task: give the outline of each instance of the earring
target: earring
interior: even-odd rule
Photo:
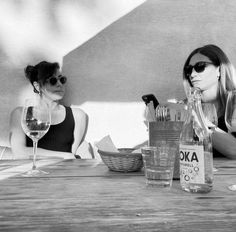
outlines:
[[[40,95],[41,97],[41,90],[38,82],[34,81],[36,82],[33,82],[34,92]]]

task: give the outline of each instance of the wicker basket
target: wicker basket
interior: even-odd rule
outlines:
[[[130,153],[135,149],[126,148],[117,149],[120,151],[118,152],[109,152],[98,150],[98,152],[100,155],[103,161],[111,171],[124,172],[130,172],[139,171],[143,166],[142,156],[141,153]]]

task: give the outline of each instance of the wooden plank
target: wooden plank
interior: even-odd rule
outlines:
[[[104,165],[93,166],[93,162],[89,161],[73,160],[47,166],[50,172],[54,175],[42,178],[36,178],[14,177],[1,181],[0,196],[0,231],[129,231],[217,231],[235,231],[236,225],[236,209],[235,192],[229,190],[227,186],[236,182],[236,175],[220,175],[220,171],[215,177],[213,191],[207,194],[193,194],[185,192],[180,189],[179,181],[174,181],[172,189],[168,189],[147,187],[145,183],[145,177],[139,174],[135,175],[123,174],[109,172]],[[86,170],[97,170],[96,176],[88,176]],[[80,176],[76,176],[79,169]],[[81,175],[82,171],[87,175]],[[66,176],[69,170],[72,171]]]
[[[6,179],[10,177],[11,177],[27,172],[27,171],[32,169],[32,161],[30,160],[18,160],[16,161],[6,161],[1,163],[0,168],[0,180]],[[57,163],[62,161],[62,159],[46,159],[44,160],[37,160],[36,164],[38,168],[44,167],[48,165]]]
[[[0,190],[1,214],[0,229],[4,228],[4,231],[16,231],[20,229],[23,231],[29,231],[37,228],[41,231],[55,230],[62,231],[68,231],[78,229],[82,231],[155,231],[158,227],[160,232],[173,229],[183,231],[192,228],[192,231],[207,231],[211,228],[221,232],[224,227],[228,231],[233,231],[235,224],[236,213],[234,199],[235,201],[235,194],[225,189],[218,186],[209,194],[190,194],[181,191],[177,181],[174,183],[174,187],[170,192],[163,189],[147,188],[142,177],[133,177],[113,178],[112,179],[99,177],[95,179],[91,177],[83,178],[74,178],[65,180],[62,185],[62,179],[28,179],[26,184],[24,179],[16,181],[11,179],[7,186],[8,193],[5,197]],[[14,188],[8,186],[17,186],[17,192]],[[222,182],[218,178],[216,183]],[[45,183],[39,185],[39,182]]]
[[[132,172],[128,173],[108,171],[110,170],[104,165],[102,161],[92,160],[93,159],[83,160],[64,160],[64,161],[56,159],[51,161],[49,160],[38,160],[37,163],[40,167],[44,167],[43,169],[50,173],[45,177],[54,177],[52,178],[67,176],[95,176],[93,177],[100,176],[118,176],[122,175],[127,176],[131,176],[144,175],[142,170],[139,172]],[[3,175],[3,169],[5,173],[9,172],[9,177],[15,175],[19,174],[31,168],[32,161],[28,160],[13,160],[9,161],[3,160],[5,161],[0,161],[0,176]],[[220,159],[214,159],[214,166],[217,170],[214,175],[225,175],[229,174],[232,175],[236,174],[236,160],[231,160],[222,158]],[[21,165],[22,167],[17,168]],[[20,178],[20,176],[17,177]]]

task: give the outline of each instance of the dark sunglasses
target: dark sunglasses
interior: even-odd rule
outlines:
[[[53,86],[57,84],[57,83],[59,80],[61,84],[65,84],[67,81],[67,77],[63,76],[62,76],[58,78],[54,77],[50,77],[48,80],[49,83],[51,83],[49,84]]]
[[[196,64],[192,66],[193,65],[188,65],[184,67],[184,71],[187,77],[189,77],[191,74],[194,67],[194,70],[198,73],[199,73],[203,72],[208,64],[214,64],[210,62],[200,61],[202,62],[197,62]]]

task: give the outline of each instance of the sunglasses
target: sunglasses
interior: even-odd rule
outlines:
[[[53,86],[57,84],[58,81],[60,81],[60,83],[64,85],[67,81],[67,77],[63,76],[62,76],[58,78],[57,78],[53,76],[54,77],[52,77],[47,80],[50,84],[51,85]]]
[[[204,71],[207,65],[212,64],[214,63],[202,61],[200,62],[198,62],[194,65],[189,65],[185,66],[184,71],[187,77],[189,77],[191,74],[194,67],[194,70],[198,73],[200,73]]]

